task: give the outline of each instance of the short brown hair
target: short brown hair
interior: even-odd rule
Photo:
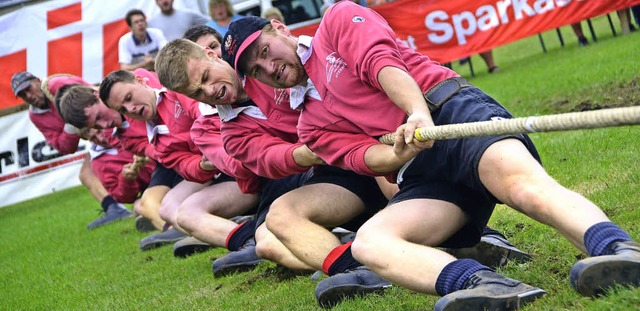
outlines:
[[[158,78],[161,84],[168,89],[179,93],[186,90],[189,84],[187,68],[188,61],[191,60],[209,59],[203,48],[195,43],[185,39],[175,39],[166,44],[160,51],[156,57],[155,68]]]
[[[109,107],[108,100],[109,99],[111,90],[114,84],[120,82],[131,83],[135,83],[135,76],[132,72],[125,70],[117,70],[110,73],[104,78],[99,87],[99,96],[102,101]]]
[[[85,113],[85,109],[99,103],[98,99],[93,88],[81,85],[71,85],[68,89],[64,90],[61,89],[57,94],[56,102],[58,102],[59,112],[64,121],[78,128],[86,127],[87,117]]]

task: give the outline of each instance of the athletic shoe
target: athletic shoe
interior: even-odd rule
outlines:
[[[207,251],[213,247],[213,246],[198,239],[194,237],[187,237],[175,243],[173,247],[173,253],[175,257],[183,258],[194,254],[203,252]]]
[[[520,263],[531,261],[532,259],[530,255],[520,250],[510,243],[505,237],[495,230],[487,229],[481,238],[480,242],[473,247],[467,248],[457,248],[445,249],[445,251],[457,258],[466,258],[473,259],[484,265],[494,268],[500,267],[505,265],[510,261],[514,261]]]
[[[360,266],[350,270],[332,276],[319,282],[316,287],[315,294],[317,302],[321,307],[330,308],[341,302],[342,300],[358,296],[362,296],[367,294],[380,293],[391,287],[391,283],[385,280],[373,272],[365,266]]]
[[[580,47],[587,46],[589,43],[587,38],[583,36],[582,37],[578,37],[578,43]]]
[[[435,304],[434,311],[456,311],[479,310],[516,310],[528,303],[532,302],[546,293],[544,290],[534,287],[513,279],[508,278],[489,270],[482,270],[473,274],[464,286],[465,289],[453,292],[439,299]]]
[[[575,290],[584,296],[599,296],[605,294],[606,290],[610,289],[616,285],[638,287],[640,284],[640,244],[632,241],[626,242],[616,242],[613,246],[613,255],[607,255],[591,257],[581,260],[574,264],[570,272],[570,283]]]
[[[149,232],[157,230],[153,224],[149,219],[142,216],[137,216],[135,220],[135,227],[138,232]]]
[[[133,215],[125,206],[119,203],[115,203],[117,204],[112,204],[108,207],[106,212],[100,217],[87,225],[87,229],[90,230],[95,228],[115,221],[132,217]]]
[[[170,227],[169,229],[163,232],[154,234],[143,238],[140,242],[140,247],[142,251],[146,251],[155,248],[168,244],[174,243],[179,241],[189,236],[188,235],[179,231],[173,227]]]
[[[356,234],[356,233],[340,227],[335,227],[331,232],[340,240],[341,244],[345,244],[349,242],[353,242],[355,238]]]
[[[214,261],[212,265],[213,276],[217,278],[232,273],[248,271],[254,268],[264,261],[261,258],[257,256],[255,242],[254,238],[250,238],[245,243],[238,251],[230,252]]]

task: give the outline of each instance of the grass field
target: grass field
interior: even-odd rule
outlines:
[[[132,219],[90,231],[85,230],[86,224],[98,216],[98,205],[84,188],[79,187],[0,209],[0,234],[3,238],[0,249],[0,310],[318,310],[313,294],[315,285],[309,276],[295,276],[271,264],[261,265],[256,271],[215,279],[211,275],[211,261],[224,254],[226,250],[218,249],[184,259],[173,258],[170,246],[141,253],[137,242],[146,235],[135,231]],[[567,46],[560,48],[555,31],[543,34],[549,52],[543,54],[536,36],[495,49],[495,57],[502,71],[489,75],[480,58],[473,56],[476,76],[471,79],[467,68],[454,64],[455,69],[506,106],[518,117],[624,105],[640,105],[640,33],[613,37],[605,18],[596,18],[595,23],[599,41],[581,49],[569,27],[562,28]],[[603,208],[606,214],[640,240],[640,164],[640,127],[615,128],[532,135],[548,171],[564,185],[583,194]],[[498,206],[489,225],[504,231],[517,246],[531,254],[535,260],[525,264],[510,264],[499,270],[506,275],[545,289],[549,294],[524,310],[640,310],[640,289],[622,289],[596,300],[579,296],[569,285],[568,273],[573,263],[583,256],[552,229],[534,222],[503,206]],[[394,287],[385,296],[372,296],[343,303],[334,310],[431,310],[437,298]]]

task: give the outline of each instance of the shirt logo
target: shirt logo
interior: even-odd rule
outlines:
[[[276,104],[277,105],[281,104],[283,101],[288,100],[289,100],[289,95],[286,89],[278,89],[274,88],[274,100]]]
[[[356,23],[360,23],[365,22],[365,18],[360,16],[355,16],[352,18],[352,22]]]
[[[347,65],[345,61],[335,52],[333,52],[327,56],[325,60],[326,60],[326,68],[327,83],[331,82],[332,77],[338,78],[340,74],[344,69]]]
[[[179,101],[175,101],[174,112],[174,118],[177,119],[179,118],[183,111],[183,109]]]

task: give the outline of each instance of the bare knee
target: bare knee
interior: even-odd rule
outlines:
[[[186,230],[190,233],[194,231],[200,215],[192,209],[185,206],[181,206],[176,213],[176,221],[178,226]]]
[[[276,199],[271,205],[268,213],[266,217],[265,223],[269,231],[273,233],[278,233],[285,229],[290,227],[291,220],[299,216],[294,212],[295,208],[291,208],[293,207],[287,202],[279,199]]]
[[[356,237],[351,246],[351,251],[354,258],[360,262],[368,266],[375,264],[375,259],[379,253],[380,240],[379,237],[379,230],[375,230],[370,228],[365,224],[357,231]]]
[[[524,180],[513,184],[510,188],[509,195],[509,205],[530,216],[543,216],[549,214],[549,204],[546,204],[548,200],[553,198],[552,192],[561,191],[562,186],[561,186],[552,180],[543,182],[537,182],[529,180]]]

